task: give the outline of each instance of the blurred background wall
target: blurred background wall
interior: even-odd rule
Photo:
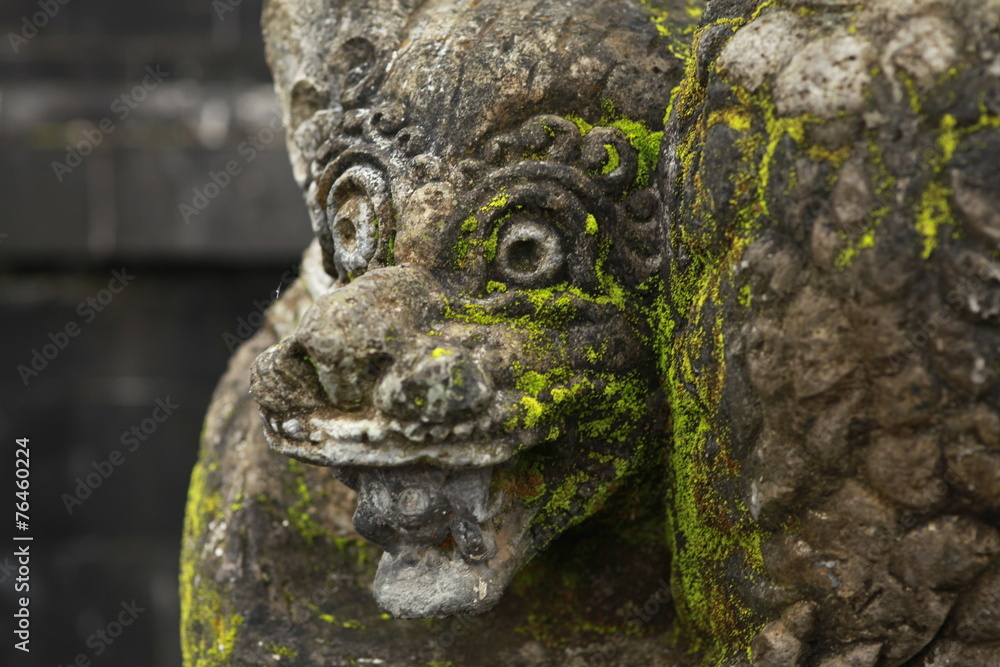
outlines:
[[[179,664],[177,565],[185,495],[205,409],[234,344],[260,323],[259,311],[289,277],[311,235],[302,199],[292,180],[263,53],[259,27],[260,0],[33,0],[0,2],[0,350],[0,481],[5,513],[13,511],[15,437],[31,438],[30,512],[32,638],[30,660],[12,648],[10,615],[15,606],[12,525],[0,545],[0,596],[3,637],[0,665],[70,665],[82,654],[91,665],[175,666]],[[110,637],[124,604],[143,611],[116,637]],[[174,406],[163,420],[157,401]]]

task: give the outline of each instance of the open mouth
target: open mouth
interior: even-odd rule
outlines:
[[[374,580],[374,595],[378,605],[397,618],[421,618],[482,613],[494,607],[529,552],[528,525],[535,512],[501,491],[500,485],[491,483],[495,467],[513,464],[519,451],[534,443],[537,434],[504,434],[499,426],[511,417],[503,405],[518,405],[513,392],[502,390],[476,394],[476,410],[467,409],[461,400],[448,404],[449,393],[431,388],[422,395],[424,410],[410,410],[398,401],[387,400],[390,412],[378,408],[375,401],[363,402],[347,412],[328,400],[331,387],[321,387],[312,368],[293,345],[278,344],[258,357],[251,374],[251,390],[259,406],[267,441],[275,452],[332,469],[334,476],[359,493],[353,521],[358,534],[385,549]],[[428,408],[445,404],[460,406],[440,413]]]
[[[260,408],[266,438],[274,451],[332,469],[334,476],[358,492],[358,505],[352,520],[359,534],[384,549],[373,584],[376,603],[396,618],[426,618],[486,612],[499,601],[509,581],[524,562],[528,525],[533,514],[490,485],[494,467],[516,461],[515,446],[490,437],[491,421],[486,417],[448,427],[375,418],[352,419],[315,416],[280,419],[279,414]]]
[[[438,439],[424,432],[421,442],[414,442],[403,427],[399,428],[371,420],[290,419],[280,423],[262,410],[267,438],[275,451],[331,467],[334,476],[358,492],[358,504],[352,522],[360,535],[384,548],[373,585],[376,604],[397,618],[422,618],[481,613],[496,605],[511,578],[523,563],[526,529],[532,513],[506,499],[501,489],[490,487],[494,466],[516,459],[508,445],[496,445],[488,451],[477,437],[456,441],[451,436]]]
[[[380,417],[353,419],[340,417],[326,418],[319,416],[284,418],[261,407],[260,411],[268,444],[277,452],[318,465],[334,467],[345,466],[394,466],[422,462],[457,468],[494,466],[505,462],[514,455],[515,444],[498,440],[491,431],[493,421],[486,414],[474,422],[468,421],[452,425],[405,422]]]

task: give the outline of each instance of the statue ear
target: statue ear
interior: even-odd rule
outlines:
[[[658,199],[650,188],[631,193],[626,199],[619,214],[620,231],[615,237],[611,252],[612,270],[628,285],[637,286],[649,278],[661,272],[666,241],[663,226],[658,213],[659,207]]]
[[[383,68],[377,65],[378,56],[376,47],[370,40],[361,36],[355,36],[348,39],[335,50],[337,61],[333,64],[340,82],[340,100],[345,110],[366,106],[382,81]]]
[[[603,191],[610,196],[620,196],[635,178],[638,170],[638,154],[622,131],[612,127],[594,127],[583,139],[582,153],[583,165],[587,171],[596,174],[594,180]]]
[[[298,79],[292,87],[289,100],[288,126],[292,132],[296,129],[305,121],[311,118],[318,112],[328,107],[330,102],[330,95],[324,91],[312,81],[307,79]]]

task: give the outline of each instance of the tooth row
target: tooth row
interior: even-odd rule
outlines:
[[[369,419],[357,420],[329,419],[328,420],[313,418],[308,422],[315,430],[310,436],[310,440],[317,441],[325,439],[331,439],[339,441],[377,443],[384,440],[387,435],[387,426],[378,421]],[[320,435],[320,440],[315,437]]]
[[[480,437],[485,437],[489,435],[492,422],[486,414],[476,422],[464,422],[450,427],[442,424],[432,425],[415,422],[401,424],[396,420],[390,421],[386,428],[391,432],[399,434],[411,441],[419,443],[423,442],[429,437],[434,441],[441,442],[453,435],[458,440],[466,440],[475,434]]]
[[[459,440],[466,440],[476,435],[482,438],[488,437],[492,423],[487,414],[475,422],[468,421],[452,426],[440,424],[432,425],[415,422],[402,424],[396,420],[385,423],[374,420],[310,419],[308,430],[300,420],[294,418],[280,423],[276,418],[266,418],[272,430],[292,440],[303,441],[307,440],[318,443],[328,439],[353,442],[368,442],[374,444],[384,441],[391,432],[400,435],[412,442],[420,443],[429,438],[434,441],[441,442],[452,436]]]

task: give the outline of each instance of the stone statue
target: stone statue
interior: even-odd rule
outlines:
[[[316,239],[303,256],[300,280],[271,307],[265,328],[237,352],[210,408],[188,505],[181,573],[185,659],[188,665],[669,665],[702,664],[813,665],[989,664],[1000,660],[1000,263],[998,194],[1000,3],[844,1],[597,2],[269,0],[262,18],[294,172],[309,207]]]

